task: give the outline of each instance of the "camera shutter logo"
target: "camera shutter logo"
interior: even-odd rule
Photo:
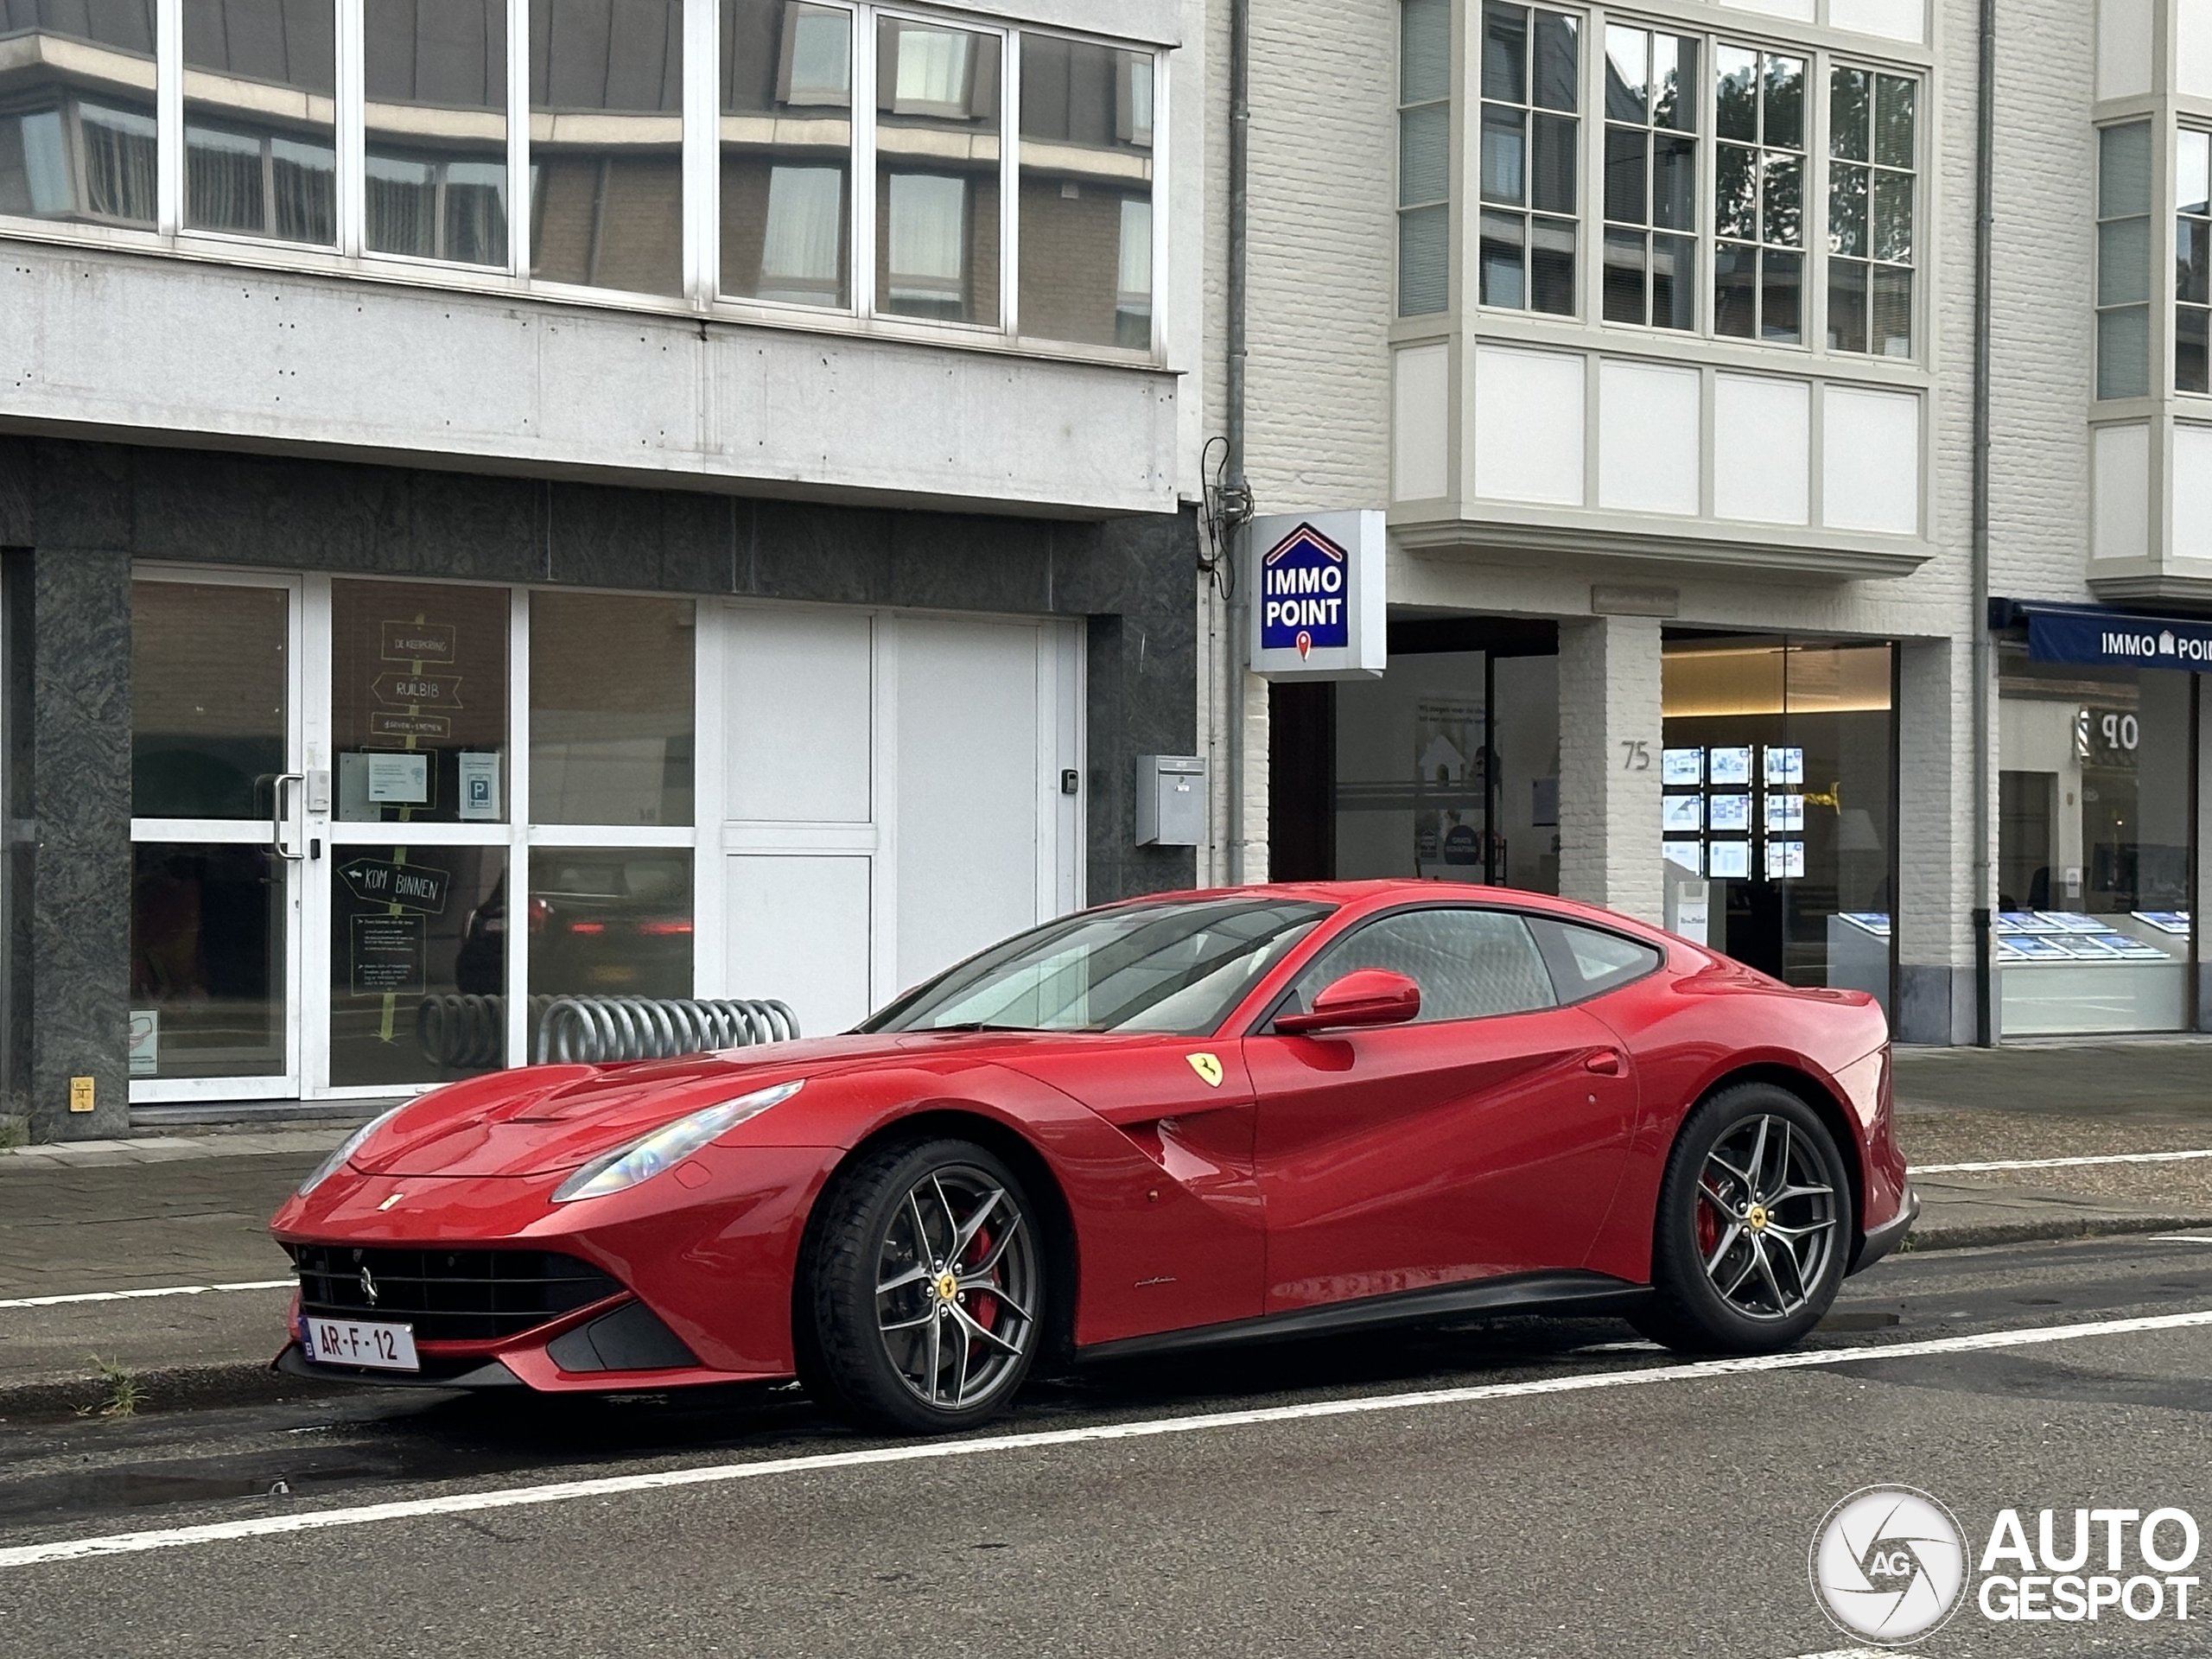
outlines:
[[[1908,1643],[1941,1627],[1955,1611],[1965,1588],[1967,1557],[1963,1535],[1955,1518],[1940,1502],[1915,1488],[1870,1487],[1851,1495],[1831,1510],[1815,1535],[1808,1563],[1814,1592],[1833,1622],[1847,1633],[1882,1646]]]

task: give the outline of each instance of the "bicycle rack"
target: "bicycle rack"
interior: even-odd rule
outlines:
[[[530,1025],[535,1030],[534,1062],[600,1064],[662,1058],[792,1039],[800,1034],[796,1016],[781,1001],[760,999],[714,1000],[532,995],[527,1003]],[[426,1057],[437,1066],[459,1070],[486,1069],[500,1065],[505,1039],[505,998],[498,995],[442,995],[425,998],[416,1010],[417,1034]]]

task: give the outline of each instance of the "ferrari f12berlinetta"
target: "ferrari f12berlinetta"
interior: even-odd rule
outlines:
[[[852,1033],[664,1062],[528,1067],[446,1085],[381,1116],[338,1149],[274,1217],[301,1281],[285,1369],[376,1382],[603,1392],[798,1377],[817,1400],[865,1424],[912,1431],[964,1427],[1006,1408],[1034,1365],[1541,1307],[1622,1313],[1654,1338],[1686,1351],[1744,1354],[1790,1344],[1822,1317],[1843,1279],[1895,1247],[1917,1210],[1892,1130],[1885,1021],[1865,993],[1789,988],[1713,952],[1603,911],[1523,893],[1421,882],[1276,886],[1134,900],[1062,918],[986,950],[903,996]]]

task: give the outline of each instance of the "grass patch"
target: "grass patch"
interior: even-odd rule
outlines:
[[[117,1421],[134,1416],[143,1402],[144,1395],[134,1372],[117,1361],[101,1359],[98,1355],[87,1356],[98,1371],[102,1389],[102,1398],[92,1405],[81,1408],[79,1414]]]

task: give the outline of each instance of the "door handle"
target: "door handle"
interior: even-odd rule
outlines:
[[[1611,1050],[1600,1050],[1586,1055],[1584,1063],[1586,1070],[1594,1074],[1613,1077],[1622,1076],[1624,1070],[1623,1059],[1618,1052]]]
[[[272,792],[272,809],[270,850],[288,861],[302,861],[304,855],[288,845],[287,834],[289,827],[286,808],[286,789],[288,785],[305,785],[305,773],[288,772],[275,778]]]

